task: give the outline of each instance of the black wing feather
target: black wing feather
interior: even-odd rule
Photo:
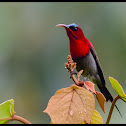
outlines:
[[[91,47],[90,46],[90,50],[96,62],[97,67],[99,76],[100,76],[101,81],[104,86],[105,86],[105,81],[103,73],[101,68],[100,63],[98,59],[96,51]]]

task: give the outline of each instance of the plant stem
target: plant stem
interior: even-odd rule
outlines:
[[[78,80],[76,78],[74,74],[72,74],[71,77],[73,81],[74,81],[76,85],[80,85],[78,83]]]
[[[25,119],[21,117],[16,115],[12,115],[12,120],[17,120],[25,124],[32,124],[30,122]]]
[[[71,55],[68,55],[67,58],[67,63],[65,63],[65,67],[67,68],[68,72],[70,72],[70,76],[71,74],[70,78],[72,78],[72,79],[77,86],[83,86],[84,84],[84,82],[80,81],[80,75],[82,74],[83,70],[79,71],[77,75],[77,80],[76,78],[72,72],[75,72],[73,71],[76,67],[76,64],[72,59]]]
[[[118,99],[120,99],[120,96],[118,94],[113,101],[110,109],[109,114],[107,119],[106,124],[109,124],[111,117],[115,104]]]
[[[6,120],[8,121],[3,124],[5,124],[11,121],[16,120],[21,122],[25,124],[32,124],[30,122],[25,119],[21,117],[16,115],[12,115],[11,117],[7,118],[0,119],[0,121],[2,121]]]

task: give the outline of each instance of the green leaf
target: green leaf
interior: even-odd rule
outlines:
[[[122,87],[117,80],[116,81],[113,77],[109,77],[109,79],[111,83],[112,86],[118,94],[123,101],[126,102],[126,94],[124,92]]]
[[[93,124],[103,124],[103,120],[101,116],[98,111],[94,110],[94,113],[92,117],[91,122]]]
[[[6,123],[9,119],[10,117],[11,119],[11,116],[15,113],[14,110],[14,101],[15,100],[12,99],[8,100],[0,104],[0,120],[3,120],[1,121],[0,122],[0,124]],[[4,121],[4,119],[5,119],[5,120]]]

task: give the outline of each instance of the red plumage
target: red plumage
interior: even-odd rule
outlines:
[[[85,56],[89,53],[89,49],[90,49],[87,43],[84,42],[80,40],[76,40],[71,42],[70,40],[70,51],[72,58],[76,58]]]
[[[92,47],[94,50],[94,48],[91,42],[85,38],[84,34],[83,33],[83,32],[80,27],[76,27],[78,28],[78,30],[73,32],[72,30],[67,28],[66,26],[65,28],[67,32],[67,34],[69,37],[70,44],[69,42],[70,46],[70,51],[72,58],[82,57],[87,55],[89,52],[90,48],[88,47]],[[77,39],[75,39],[76,36]]]

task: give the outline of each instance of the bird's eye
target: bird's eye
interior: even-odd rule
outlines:
[[[69,28],[73,31],[77,31],[77,27],[73,26],[69,26]]]

